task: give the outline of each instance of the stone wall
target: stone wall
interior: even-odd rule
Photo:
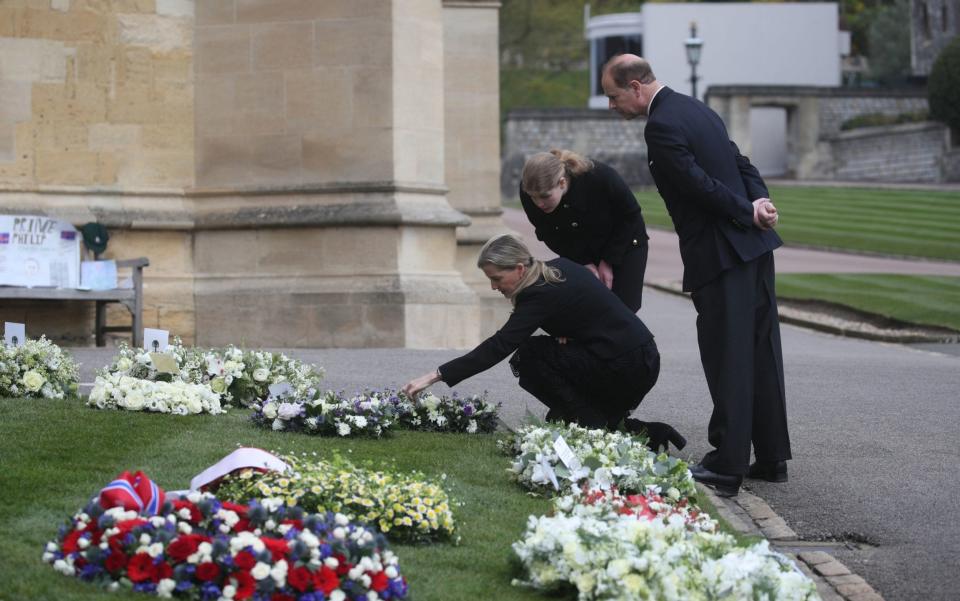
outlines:
[[[820,131],[820,136],[832,136],[842,132],[841,127],[844,122],[861,115],[878,114],[893,116],[904,114],[915,114],[924,112],[928,110],[928,104],[925,91],[921,90],[914,92],[903,92],[889,91],[885,93],[848,95],[832,95],[821,98],[819,103]]]
[[[750,110],[755,107],[775,107],[784,109],[787,115],[786,150],[789,175],[798,179],[817,179],[936,182],[957,180],[957,170],[944,127],[933,123],[918,123],[900,126],[841,131],[842,124],[851,118],[869,114],[899,115],[920,113],[927,110],[926,92],[918,89],[883,90],[801,86],[713,86],[708,91],[707,102],[723,119],[730,135],[746,156],[751,154]],[[511,111],[507,117],[501,176],[501,194],[506,198],[516,198],[520,175],[525,159],[533,153],[554,148],[568,148],[612,164],[634,186],[651,185],[643,136],[644,119],[626,122],[610,111],[565,109]]]
[[[95,220],[112,233],[105,258],[149,257],[151,264],[145,271],[145,326],[168,329],[188,343],[216,345],[232,342],[278,346],[364,346],[467,347],[479,341],[481,306],[459,271],[461,245],[475,244],[470,219],[482,221],[481,234],[501,228],[498,190],[497,86],[497,2],[486,0],[327,0],[315,2],[250,0],[4,0],[0,7],[0,211],[52,214],[78,225]],[[71,334],[48,316],[69,305],[57,302],[55,309],[22,318],[59,339],[92,338],[88,307],[81,308]],[[109,319],[129,323],[129,317],[114,311]],[[456,150],[449,140],[466,142]]]
[[[645,119],[625,121],[618,115],[608,111],[583,109],[527,109],[510,111],[506,120],[505,140],[501,173],[501,194],[506,198],[517,197],[521,171],[526,158],[535,153],[556,148],[568,149],[605,162],[614,167],[629,184],[637,186],[652,184],[646,158],[647,154],[643,134]]]
[[[144,218],[143,208],[168,215],[182,210],[182,191],[194,186],[193,2],[182,0],[118,0],[108,3],[91,0],[8,0],[0,3],[0,211],[49,213],[79,224],[97,220],[109,226],[112,236],[105,258],[151,257],[151,266],[146,270],[144,324],[148,327],[166,327],[192,341],[194,326],[189,234],[172,231],[175,221]],[[86,344],[92,340],[92,303],[27,302],[19,313],[15,303],[4,303],[3,312],[64,341]],[[112,304],[109,321],[129,324],[129,313]]]
[[[832,179],[846,181],[935,182],[941,181],[943,159],[949,144],[946,127],[941,124],[928,122],[890,126],[862,128],[840,133],[830,140]]]
[[[77,0],[41,1],[9,0],[0,4],[0,183],[16,186],[94,186],[102,188],[191,186],[193,181],[192,2],[169,0],[117,0],[105,11],[103,2]]]

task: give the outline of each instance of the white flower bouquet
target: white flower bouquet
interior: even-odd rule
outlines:
[[[172,412],[170,407],[179,407],[178,412],[195,413],[196,401],[200,401],[204,408],[199,412],[222,413],[221,408],[237,403],[248,405],[267,397],[269,386],[284,382],[295,390],[305,392],[319,384],[323,376],[323,370],[277,353],[262,351],[245,351],[231,345],[223,349],[186,348],[178,338],[173,343],[163,354],[171,358],[174,364],[174,369],[163,369],[156,365],[152,354],[145,350],[132,348],[122,343],[110,365],[98,373],[89,405],[102,408],[139,409],[137,391],[154,400],[152,407],[145,410]],[[109,402],[108,397],[117,394],[118,388],[135,390],[133,403]],[[194,387],[204,388],[208,392],[201,395]],[[163,394],[177,395],[164,402]],[[139,382],[133,384],[122,378],[131,378]],[[215,409],[211,394],[216,396]]]
[[[177,379],[169,382],[147,380],[114,373],[97,376],[86,405],[100,409],[118,409],[186,415],[203,413],[220,414],[225,412],[221,405],[221,397],[207,386],[189,383]]]
[[[37,340],[27,339],[21,346],[0,346],[0,397],[15,397],[60,399],[77,394],[79,375],[77,363],[57,345],[42,336]]]
[[[501,449],[515,457],[510,470],[521,485],[531,491],[544,494],[564,494],[584,488],[605,490],[614,487],[624,493],[642,493],[652,488],[677,499],[695,494],[695,485],[685,462],[665,453],[657,454],[649,450],[642,441],[624,433],[584,428],[574,424],[547,424],[540,426],[526,426],[519,429],[511,440],[501,442]],[[560,437],[573,454],[562,461],[558,448]]]
[[[530,516],[524,536],[513,548],[526,574],[526,579],[515,580],[514,584],[549,591],[576,589],[579,601],[616,600],[620,601],[712,599],[723,600],[754,599],[775,599],[783,601],[804,601],[817,599],[815,585],[784,556],[769,549],[767,541],[745,548],[738,548],[730,535],[691,528],[680,513],[649,521],[632,514],[587,510],[551,516]]]

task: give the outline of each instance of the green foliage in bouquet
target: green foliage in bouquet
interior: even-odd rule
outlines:
[[[79,375],[77,363],[58,346],[42,336],[39,340],[27,340],[20,346],[0,346],[0,397],[15,397],[60,399],[77,394]]]
[[[217,497],[240,502],[265,498],[279,498],[289,505],[298,505],[311,512],[322,513],[330,511],[345,514],[349,519],[366,522],[397,542],[425,542],[452,538],[455,528],[450,499],[439,482],[428,479],[420,472],[394,473],[360,467],[337,455],[330,461],[304,456],[287,455],[281,457],[291,468],[286,472],[261,472],[249,469],[239,471],[225,477],[217,490]]]

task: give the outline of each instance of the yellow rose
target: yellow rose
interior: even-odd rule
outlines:
[[[46,381],[43,375],[33,369],[24,374],[21,381],[28,392],[38,392]]]
[[[224,393],[227,389],[227,385],[225,380],[221,377],[217,377],[212,379],[210,383],[210,387],[215,393],[220,394]]]

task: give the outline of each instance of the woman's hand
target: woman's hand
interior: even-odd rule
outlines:
[[[598,276],[600,280],[608,289],[612,289],[613,281],[613,275],[612,266],[602,259],[598,266]]]
[[[421,392],[431,385],[440,380],[439,372],[435,370],[435,371],[423,375],[408,382],[401,390],[409,398],[414,399]]]
[[[588,263],[589,264],[584,264],[584,265],[593,275],[599,279],[600,278],[600,274],[596,265]]]

